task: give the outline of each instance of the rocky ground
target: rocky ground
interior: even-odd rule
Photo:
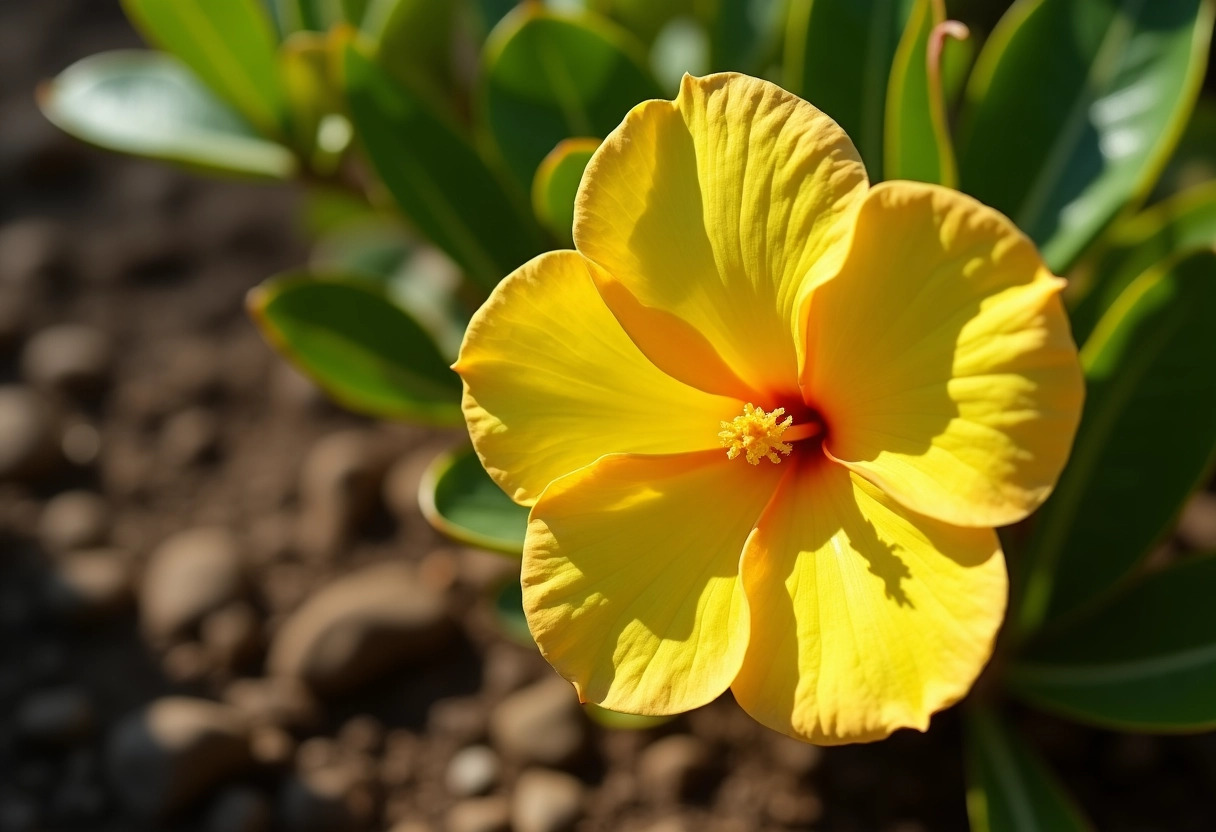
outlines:
[[[485,596],[513,572],[510,561],[449,545],[428,528],[413,497],[423,465],[458,436],[367,422],[339,411],[267,350],[242,311],[243,294],[256,282],[306,256],[297,228],[297,194],[289,189],[209,181],[82,148],[47,126],[31,104],[33,84],[86,53],[138,43],[111,1],[3,0],[0,9],[0,488],[0,832],[186,830],[205,832],[427,832],[672,832],[824,829],[902,832],[966,828],[957,718],[946,713],[927,736],[907,732],[876,746],[820,750],[764,731],[727,697],[700,711],[642,732],[607,729],[588,717],[536,653],[504,636]],[[1025,715],[1023,723],[1074,787],[1102,829],[1213,829],[1216,747],[1209,738],[1127,738]],[[1189,513],[1184,530],[1193,545],[1216,546],[1216,509],[1205,502]]]

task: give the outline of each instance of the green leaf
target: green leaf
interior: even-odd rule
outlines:
[[[968,782],[967,805],[972,832],[1083,832],[1092,828],[1072,799],[1032,748],[1000,721],[999,717],[986,709],[975,707],[967,712],[965,738]]]
[[[566,245],[573,247],[572,231],[575,197],[587,164],[601,142],[596,138],[576,138],[561,141],[545,158],[537,170],[532,189],[532,200],[534,212],[542,225]]]
[[[1071,457],[1051,498],[1038,513],[1025,554],[1022,600],[1018,620],[1022,633],[1031,633],[1044,619],[1066,613],[1109,589],[1137,565],[1169,527],[1188,494],[1204,480],[1216,452],[1216,300],[1216,253],[1207,251],[1169,261],[1135,279],[1102,318],[1080,353],[1087,380],[1087,402]]]
[[[670,21],[656,36],[651,49],[650,64],[656,78],[671,98],[678,92],[684,73],[699,76],[709,73],[709,38],[702,25],[691,17],[679,17]]]
[[[461,383],[424,329],[407,314],[388,300],[380,289],[366,280],[337,275],[288,274],[271,280],[249,292],[248,309],[267,341],[344,406],[372,416],[437,424],[461,424]]]
[[[847,2],[825,2],[821,0],[790,0],[784,59],[785,86],[831,116],[845,129],[860,153],[872,180],[877,181],[883,171],[884,120],[888,82],[898,46],[916,0],[851,0]]]
[[[263,134],[278,138],[287,131],[288,101],[279,74],[277,51],[278,42],[273,22],[259,0],[122,0],[123,7],[130,19],[149,41],[179,57],[214,92],[233,106]]]
[[[425,99],[399,83],[351,44],[343,52],[343,74],[352,120],[372,164],[408,219],[427,237],[462,266],[469,278],[487,292],[503,277],[544,248],[541,237],[530,216],[517,205],[464,136],[431,108]]]
[[[980,55],[968,91],[968,104],[959,134],[959,160],[962,189],[1006,214],[1039,245],[1047,262],[1058,274],[1067,269],[1123,207],[1147,194],[1177,142],[1201,85],[1212,31],[1213,6],[1203,0],[1020,0],[1000,23]]]
[[[423,514],[438,531],[458,541],[489,550],[517,556],[522,552],[529,510],[513,502],[488,475],[470,446],[440,456],[431,465],[421,481],[419,499]]]
[[[330,28],[348,19],[346,13],[348,5],[358,5],[344,0],[274,0],[278,17],[283,27],[288,33],[301,31],[328,32]]]
[[[49,120],[79,139],[110,150],[177,163],[204,170],[286,180],[296,172],[296,159],[288,148],[260,137],[241,117],[213,95],[185,66],[168,54],[143,51],[119,51],[96,54],[77,62],[39,90],[38,103]]]
[[[966,29],[959,24],[945,24],[944,0],[917,0],[894,57],[887,92],[884,132],[884,178],[922,181],[954,187],[957,183],[957,171],[949,129],[941,75],[942,54],[947,36],[967,37]]]
[[[641,45],[625,31],[589,15],[574,17],[556,14],[533,2],[518,7],[495,28],[485,46],[480,84],[480,113],[508,168],[520,184],[528,188],[541,161],[563,139],[581,136],[605,137],[636,103],[662,95],[646,67]]]
[[[1191,114],[1186,127],[1165,169],[1155,185],[1150,201],[1158,201],[1196,186],[1216,179],[1216,157],[1211,150],[1216,144],[1216,98],[1201,96]]]
[[[1102,315],[1135,278],[1159,262],[1176,253],[1216,247],[1216,183],[1208,183],[1179,194],[1155,205],[1128,221],[1116,226],[1106,241],[1107,246],[1092,269],[1090,288],[1070,310],[1073,333],[1078,342],[1084,342]]]
[[[362,27],[375,44],[375,60],[397,78],[423,81],[435,91],[441,91],[450,84],[453,66],[452,48],[458,3],[429,0],[371,0]]]
[[[700,5],[707,19],[710,36],[710,66],[713,71],[739,71],[759,76],[776,53],[785,4],[774,0],[702,0]]]
[[[325,36],[312,32],[301,31],[289,36],[279,51],[281,74],[291,110],[291,123],[295,146],[310,159],[314,172],[327,173],[334,169],[342,152],[350,145],[350,129],[344,132],[345,141],[329,145],[323,126],[330,120],[345,120],[340,112],[343,108],[335,89],[332,77],[333,58],[332,41]]]
[[[522,646],[535,648],[535,643],[530,632],[522,604],[522,587],[519,579],[517,577],[504,581],[493,593],[493,609],[495,621],[502,632],[508,639]]]
[[[1160,732],[1209,730],[1216,727],[1216,617],[1212,613],[1212,600],[1216,595],[1216,557],[1207,556],[1186,561],[1149,576],[1082,616],[1042,633],[1009,668],[1008,679],[1013,691],[1035,705],[1083,722],[1124,730]]]

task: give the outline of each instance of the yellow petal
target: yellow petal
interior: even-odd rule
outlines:
[[[1006,604],[1007,583],[1003,557],[994,531],[956,527],[910,513],[865,480],[830,461],[802,462],[789,470],[746,547],[742,562],[742,578],[752,617],[749,646],[740,673],[731,686],[737,700],[754,718],[774,729],[821,745],[878,740],[903,727],[926,730],[931,715],[964,696],[990,655]]]
[[[961,526],[999,526],[1020,520],[1046,499],[1066,460],[1080,415],[1084,384],[1059,292],[1064,282],[1047,271],[1030,241],[999,213],[958,192],[919,183],[889,182],[871,189],[860,211],[848,256],[838,276],[815,289],[810,299],[804,390],[828,422],[827,451],[913,510]]]
[[[597,280],[605,299],[635,341],[660,367],[703,389],[747,399],[749,390],[764,395],[796,390],[798,355],[795,314],[807,286],[834,273],[844,253],[852,212],[867,188],[865,171],[850,140],[832,120],[809,104],[766,81],[725,72],[701,78],[686,76],[676,101],[650,101],[636,107],[607,138],[588,164],[576,203],[574,229],[576,247],[606,270]]]
[[[700,706],[722,693],[737,673],[748,638],[747,607],[738,578],[739,559],[746,540],[781,475],[783,466],[733,463],[720,451],[664,457],[611,456],[551,484],[532,509],[522,562],[523,604],[533,637],[548,661],[575,686],[581,699],[629,714],[672,714]]]
[[[465,381],[463,407],[473,444],[489,474],[517,503],[532,504],[549,482],[590,463],[604,454],[622,452],[664,454],[719,448],[720,421],[736,416],[742,404],[736,400],[708,394],[673,379],[648,361],[626,335],[599,297],[588,271],[595,267],[574,251],[556,251],[534,258],[505,279],[471,321],[455,368]]]

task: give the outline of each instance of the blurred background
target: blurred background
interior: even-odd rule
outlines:
[[[379,424],[343,412],[272,353],[245,315],[244,296],[258,281],[307,259],[299,192],[293,187],[224,182],[87,148],[47,124],[33,101],[34,86],[89,53],[141,44],[114,0],[0,0],[0,831],[105,830],[484,832],[842,830],[916,832],[967,828],[957,714],[941,714],[928,735],[904,732],[876,745],[822,750],[778,736],[748,719],[729,698],[661,725],[613,727],[581,710],[537,653],[507,636],[484,591],[516,578],[512,561],[445,542],[421,517],[415,495],[426,463],[462,434]],[[1020,729],[1042,749],[1101,830],[1207,830],[1216,828],[1216,738],[1110,734],[1020,711]],[[1216,548],[1216,511],[1202,494],[1183,517],[1178,543],[1196,549]],[[1181,149],[1164,187],[1211,178],[1199,137]],[[974,0],[948,9],[983,33],[1009,4]]]

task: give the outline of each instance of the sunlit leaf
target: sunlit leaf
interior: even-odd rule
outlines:
[[[1213,4],[1193,0],[1020,0],[1000,23],[980,55],[968,91],[968,105],[958,134],[961,188],[1006,214],[1039,244],[1049,265],[1058,272],[1065,271],[1125,205],[1147,194],[1179,138],[1202,82],[1212,30]]]
[[[266,136],[279,137],[287,131],[288,101],[280,78],[277,51],[278,42],[273,21],[258,0],[121,0],[127,15],[149,41],[179,58],[215,93],[234,107]]]
[[[38,101],[45,115],[58,127],[84,141],[115,151],[183,164],[204,170],[278,179],[289,179],[296,171],[296,159],[288,148],[259,136],[245,120],[216,97],[177,58],[161,53],[142,51],[119,51],[96,54],[77,62],[39,90]]]
[[[469,278],[488,292],[504,276],[544,248],[539,230],[532,224],[530,212],[515,203],[466,138],[431,107],[424,98],[398,82],[352,44],[344,48],[344,80],[353,123],[372,164],[406,216],[427,237],[462,266]]]
[[[522,4],[498,25],[486,43],[480,87],[480,112],[510,171],[525,188],[531,186],[536,169],[547,154],[563,139],[582,136],[602,138],[618,125],[631,107],[643,100],[660,97],[661,91],[649,74],[641,45],[627,32],[592,15],[571,16],[556,14],[537,3]]]
[[[517,556],[521,554],[527,525],[528,509],[513,502],[489,477],[472,448],[467,446],[437,458],[427,470],[420,487],[420,505],[424,515],[437,530],[458,541],[489,550]]]
[[[786,4],[777,0],[702,0],[700,5],[708,22],[710,53],[710,66],[713,71],[737,71],[755,75],[763,74],[767,63],[774,60]]]
[[[1124,730],[1159,732],[1209,730],[1216,727],[1216,617],[1212,613],[1212,598],[1216,596],[1216,557],[1208,556],[1188,560],[1145,578],[1078,618],[1044,631],[1010,667],[1008,678],[1013,690],[1033,704],[1081,721]]]
[[[1087,380],[1087,401],[1073,452],[1053,495],[1038,513],[1024,556],[1023,592],[1018,620],[1022,632],[1030,632],[1047,618],[1064,614],[1109,589],[1133,569],[1167,530],[1189,493],[1206,478],[1216,451],[1216,295],[1216,252],[1205,251],[1167,262],[1135,279],[1104,315],[1080,353]]]
[[[457,424],[463,422],[460,409],[461,383],[424,329],[399,307],[389,301],[381,289],[366,280],[337,275],[291,274],[270,280],[250,292],[247,306],[267,341],[343,405],[355,411],[379,417],[439,424]]]
[[[429,85],[437,92],[449,84],[453,67],[452,48],[454,30],[459,4],[455,2],[436,2],[432,0],[370,0],[362,26],[375,45],[375,59],[395,77]]]
[[[1017,734],[1002,723],[998,715],[984,708],[974,707],[967,713],[965,736],[968,781],[967,806],[972,832],[1084,832],[1092,827],[1042,760]]]
[[[585,167],[600,143],[599,139],[578,138],[561,141],[545,158],[537,170],[532,189],[533,209],[540,223],[567,246],[573,246],[572,232],[575,198]]]

